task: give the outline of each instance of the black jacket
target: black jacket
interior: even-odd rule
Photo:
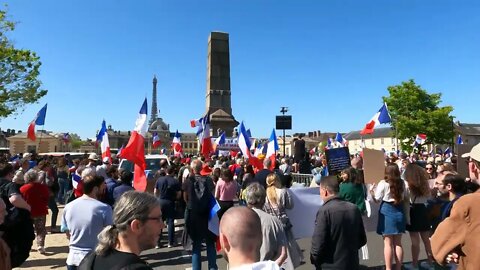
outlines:
[[[358,249],[365,245],[367,240],[361,214],[356,205],[342,200],[337,197],[333,197],[325,202],[323,206],[317,212],[310,256],[311,262],[318,269],[335,269],[339,270],[344,269],[352,270],[359,269],[359,264]]]

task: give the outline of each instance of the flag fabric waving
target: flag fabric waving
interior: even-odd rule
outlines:
[[[147,182],[146,181],[145,168],[146,170],[145,155],[144,140],[147,129],[147,99],[145,98],[136,121],[134,130],[132,132],[128,143],[122,151],[122,157],[134,163],[134,189],[141,191],[145,191]]]
[[[204,117],[203,118],[203,122],[201,136],[199,137],[201,144],[201,153],[204,157],[208,159],[213,151],[213,147],[211,139],[210,128],[210,115],[208,114]]]
[[[391,122],[391,118],[386,103],[384,103],[382,107],[379,110],[371,119],[365,126],[363,130],[359,133],[362,135],[369,134],[373,134],[374,130],[378,125],[383,124],[389,123]]]
[[[457,144],[463,144],[462,136],[459,134],[457,138]]]
[[[40,110],[37,114],[35,118],[30,122],[27,133],[27,136],[30,140],[35,141],[36,139],[35,130],[35,126],[38,125],[44,125],[46,116],[47,106],[49,104],[45,104]]]
[[[68,144],[70,142],[71,138],[72,137],[68,134],[70,133],[64,133],[62,139],[64,142],[64,143]]]
[[[415,146],[424,144],[427,138],[426,134],[417,134],[417,136],[416,137],[413,145]]]
[[[121,157],[121,155],[125,145],[122,145],[118,150],[116,155],[117,157]]]
[[[276,157],[276,153],[279,149],[279,148],[276,135],[275,133],[275,129],[273,129],[267,146],[267,152],[265,158],[267,158],[271,160],[271,165],[269,169],[270,169],[272,172],[275,167]]]
[[[226,140],[226,137],[225,132],[221,132],[223,133],[217,138],[215,140],[213,144],[213,151],[216,152],[218,146],[220,145],[224,145]]]
[[[160,146],[161,145],[161,141],[160,140],[157,132],[154,132],[152,138],[152,148],[154,149]]]
[[[341,146],[346,146],[348,144],[347,140],[343,138],[341,134],[338,131],[335,138],[335,139],[337,142],[341,144]]]
[[[257,147],[256,148],[254,152],[254,156],[257,157],[258,157],[262,154],[263,154],[264,145],[260,142],[259,142]]]
[[[258,158],[251,154],[250,150],[251,146],[250,138],[244,126],[243,121],[240,125],[238,139],[238,143],[240,150],[245,158],[248,158],[248,162],[257,169],[259,170],[263,169],[263,163]]]
[[[172,147],[174,151],[174,155],[177,156],[182,156],[183,150],[182,151],[181,140],[181,136],[178,131],[177,129],[172,142]]]
[[[109,142],[106,124],[105,119],[104,121],[103,119],[101,128],[96,138],[98,144],[99,141],[100,143],[101,150],[102,156],[102,161],[103,159],[103,158],[108,157],[110,163],[111,161],[111,156]]]

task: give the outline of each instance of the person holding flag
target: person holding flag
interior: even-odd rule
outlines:
[[[212,209],[218,205],[212,195],[215,188],[215,186],[211,178],[207,176],[211,170],[207,165],[204,169],[204,165],[200,159],[194,159],[191,164],[194,174],[193,176],[188,178],[183,184],[184,196],[187,206],[186,205],[185,222],[186,232],[192,240],[192,270],[201,270],[201,246],[204,239],[206,243],[208,265],[208,269],[218,269],[216,262],[216,249],[215,245],[216,237],[209,229],[210,225],[209,222],[217,212],[212,213]],[[218,216],[216,219],[218,228]],[[217,207],[216,212],[221,208]]]
[[[128,143],[122,151],[122,157],[134,163],[134,188],[139,191],[145,191],[147,185],[145,171],[146,167],[145,158],[145,150],[144,145],[145,137],[147,130],[147,100],[146,97],[140,109],[139,114],[136,121],[135,126]]]

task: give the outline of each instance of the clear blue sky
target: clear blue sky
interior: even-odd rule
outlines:
[[[461,122],[480,123],[477,110],[480,99],[480,1],[357,1],[224,1],[125,1],[111,0],[39,1],[13,0],[0,3],[7,3],[10,17],[19,23],[11,36],[17,47],[30,49],[38,53],[42,62],[40,79],[48,93],[38,104],[29,105],[22,114],[0,120],[0,127],[25,130],[38,110],[48,101],[48,109],[45,128],[57,132],[75,132],[83,138],[94,137],[103,119],[117,130],[131,130],[145,95],[151,108],[152,76],[157,75],[160,116],[170,125],[171,131],[194,132],[189,125],[189,120],[200,117],[205,110],[207,44],[209,33],[216,30],[230,33],[231,78],[233,114],[238,121],[243,120],[254,136],[268,137],[281,106],[288,106],[293,118],[293,130],[288,133],[313,131],[346,132],[360,129],[382,105],[381,97],[388,94],[387,87],[412,78],[430,92],[442,92],[443,105],[454,105],[453,115]]]

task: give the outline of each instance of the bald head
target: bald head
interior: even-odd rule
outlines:
[[[259,216],[252,210],[243,206],[239,206],[237,207],[233,207],[226,211],[221,220],[220,225],[220,234],[225,236],[228,240],[230,247],[246,254],[254,254],[255,258],[252,259],[259,260],[260,252],[260,248],[262,244],[262,237],[261,222]]]

